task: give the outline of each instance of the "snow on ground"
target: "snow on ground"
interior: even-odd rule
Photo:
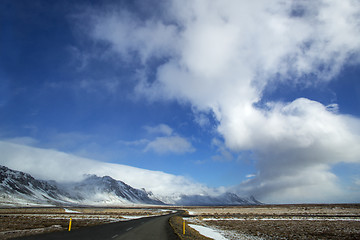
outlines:
[[[211,228],[198,225],[192,224],[188,224],[190,227],[198,231],[201,235],[211,238],[215,240],[229,240],[223,236],[218,232],[215,230]]]
[[[172,213],[176,213],[177,211],[176,210],[166,209],[159,209],[158,211],[163,213],[161,214],[165,213],[169,213],[168,212]]]
[[[360,218],[356,217],[338,217],[340,216],[334,217],[296,217],[291,216],[287,217],[256,217],[238,218],[234,217],[230,218],[217,218],[213,217],[203,218],[198,219],[198,218],[191,217],[183,218],[189,223],[189,226],[193,228],[203,235],[212,238],[216,240],[218,239],[239,240],[263,240],[263,238],[246,234],[241,233],[231,230],[223,230],[213,226],[209,227],[206,223],[208,221],[249,221],[247,220],[254,221],[287,221],[347,221],[360,222]],[[213,233],[217,235],[214,236],[210,235]]]
[[[211,228],[207,226],[202,226],[195,224],[187,224],[191,227],[196,230],[202,235],[206,236],[215,240],[264,240],[263,238],[246,234],[238,233],[234,231],[230,230],[223,230],[212,227]],[[204,223],[198,220],[187,218],[186,222],[187,221],[200,224]]]
[[[250,220],[267,221],[305,221],[303,220],[310,221],[360,221],[360,218],[339,217],[326,218],[324,217],[298,217],[278,218],[267,218],[269,217],[262,218],[258,218],[254,217],[256,218],[204,218],[201,220],[206,221],[246,221]]]
[[[80,213],[82,212],[72,210],[65,208],[64,209],[66,213]]]
[[[141,218],[150,217],[152,217],[156,215],[152,215],[150,216],[151,215],[145,216],[140,216],[134,215],[136,216],[130,215],[122,215],[121,217],[127,220],[137,219]]]
[[[28,199],[25,197],[20,197],[23,196],[27,196],[23,194],[21,195],[14,196],[10,194],[4,193],[0,193],[0,207],[45,207],[52,207],[55,205],[51,204],[42,203],[40,202],[38,203],[30,199]]]

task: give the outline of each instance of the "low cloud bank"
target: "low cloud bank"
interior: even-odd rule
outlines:
[[[251,115],[252,121],[239,121],[239,119],[249,119],[238,116],[233,116],[228,120],[224,121],[219,127],[219,131],[223,133],[229,147],[238,151],[245,149],[253,149],[257,160],[256,165],[258,172],[255,177],[239,185],[239,191],[249,190],[260,199],[265,198],[272,202],[313,202],[340,201],[358,201],[360,196],[351,196],[339,183],[338,177],[331,172],[331,167],[338,163],[359,163],[360,153],[359,120],[353,117],[334,113],[320,103],[306,99],[298,99],[288,104],[274,104],[266,111],[251,109],[247,114]],[[231,123],[235,118],[237,123]]]
[[[0,151],[1,153],[0,164],[13,169],[29,173],[38,179],[51,180],[55,180],[59,182],[74,182],[84,180],[84,174],[94,174],[100,176],[110,176],[115,179],[120,180],[136,188],[144,188],[147,190],[159,195],[190,194],[212,193],[213,191],[205,186],[191,181],[182,176],[178,176],[158,171],[154,171],[118,164],[107,163],[79,157],[54,150],[43,149],[1,141],[0,142]]]

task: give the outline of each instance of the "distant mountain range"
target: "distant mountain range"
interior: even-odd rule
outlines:
[[[87,206],[121,206],[138,204],[155,205],[165,205],[169,204],[180,205],[251,205],[262,204],[252,197],[248,198],[241,198],[237,195],[233,193],[226,193],[218,196],[200,195],[183,195],[162,197],[158,197],[144,189],[136,189],[119,180],[116,180],[108,176],[100,177],[93,175],[87,175],[85,179],[79,182],[62,184],[52,181],[37,180],[29,174],[23,172],[12,170],[4,166],[0,166],[0,206],[26,206],[47,205],[51,206],[55,205],[60,206],[76,205]]]

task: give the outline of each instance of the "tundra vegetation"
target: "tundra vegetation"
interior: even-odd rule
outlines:
[[[0,208],[0,239],[8,239],[16,237],[32,235],[56,231],[67,231],[68,229],[70,217],[72,219],[72,229],[120,221],[124,221],[135,218],[160,215],[169,213],[168,209],[152,208]]]
[[[119,221],[125,221],[129,219],[166,214],[174,210],[185,210],[185,214],[171,218],[169,222],[180,239],[207,239],[192,228],[187,224],[194,224],[208,227],[216,230],[228,239],[356,239],[360,239],[360,204],[335,204],[301,205],[270,205],[248,206],[213,207],[138,207],[114,208],[0,208],[0,239],[8,239],[16,237],[55,231],[67,231],[70,217],[72,220],[72,229]],[[183,219],[186,223],[186,234],[183,236]]]
[[[310,205],[269,205],[251,206],[229,207],[218,207],[212,208],[208,207],[196,208],[187,208],[189,216],[185,218],[188,222],[216,229],[224,235],[228,239],[360,239],[360,204],[326,204]]]

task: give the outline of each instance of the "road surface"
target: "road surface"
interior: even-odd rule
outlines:
[[[69,232],[67,231],[57,232],[18,238],[16,239],[29,240],[55,240],[59,239],[70,240],[79,240],[83,239],[90,240],[153,240],[177,240],[178,238],[172,229],[168,222],[169,218],[176,214],[171,214],[169,215],[143,218],[127,221],[113,223],[77,229]]]

